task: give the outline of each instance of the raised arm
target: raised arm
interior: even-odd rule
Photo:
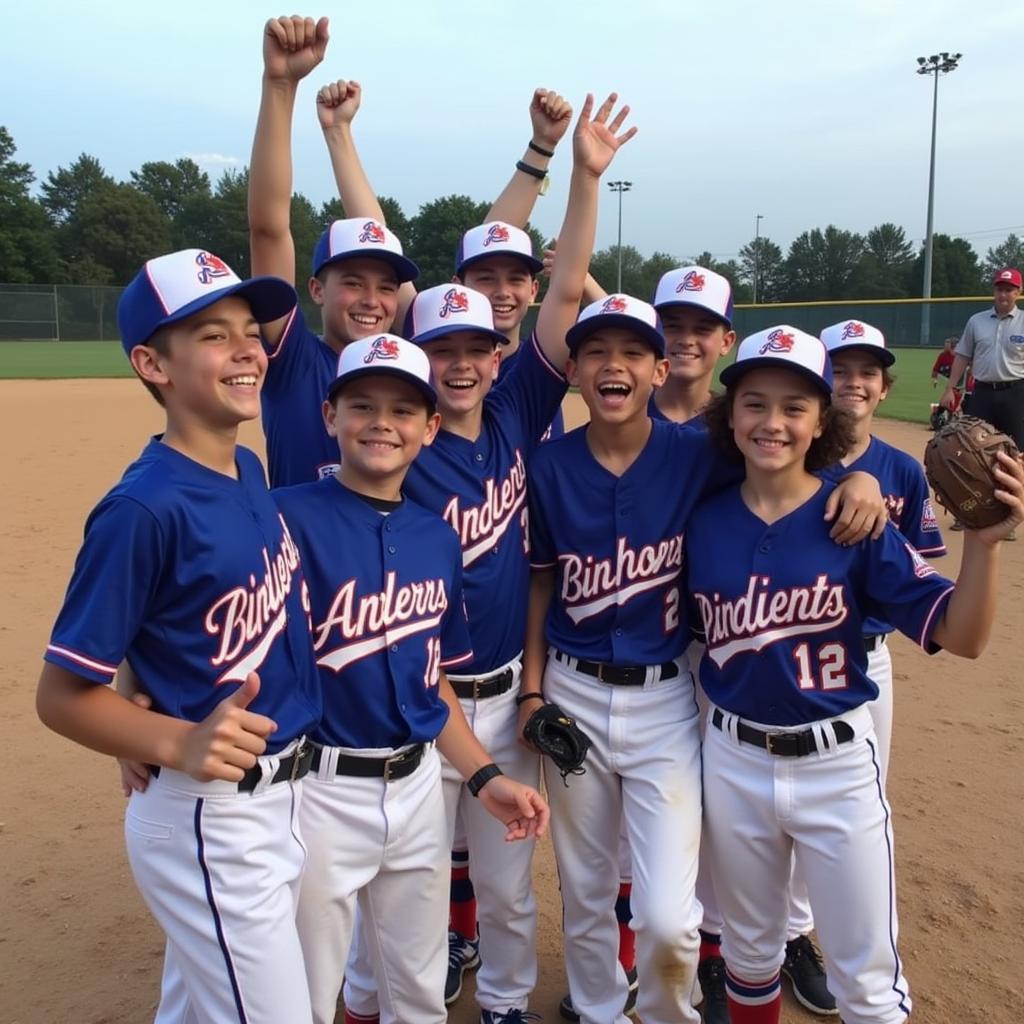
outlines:
[[[317,114],[328,150],[337,189],[347,217],[368,217],[386,225],[386,220],[378,198],[364,170],[352,133],[352,122],[361,104],[361,85],[353,80],[338,80],[321,88],[317,96]],[[408,308],[417,293],[412,282],[405,282],[399,288],[394,330],[400,331]],[[404,245],[407,240],[400,239]]]
[[[549,287],[538,314],[537,337],[546,357],[554,365],[564,367],[568,354],[564,336],[577,317],[594,244],[600,179],[619,147],[633,137],[637,130],[634,126],[619,135],[619,131],[629,112],[629,106],[623,106],[609,123],[618,96],[612,93],[591,119],[594,101],[589,93],[576,126],[573,138],[573,166],[567,210],[558,238],[558,257],[553,263]]]
[[[521,228],[527,224],[541,190],[550,160],[571,122],[572,106],[560,95],[551,91],[539,88],[533,94],[529,110],[532,127],[531,141],[519,161],[542,175],[531,174],[516,167],[507,185],[488,211],[485,222],[500,220]]]
[[[295,284],[295,251],[290,229],[290,208],[292,192],[291,126],[298,83],[322,61],[328,41],[328,20],[296,17],[269,19],[263,33],[263,71],[261,102],[251,156],[248,204],[251,268],[253,275],[274,275]],[[266,340],[273,344],[279,339],[285,320],[263,327]]]

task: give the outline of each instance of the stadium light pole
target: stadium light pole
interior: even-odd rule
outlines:
[[[759,269],[759,230],[760,222],[764,216],[757,213],[755,221],[755,238],[754,261],[754,274],[752,304],[757,305],[757,292]]]
[[[923,282],[923,300],[921,326],[921,346],[927,345],[930,333],[930,305],[932,282],[933,244],[933,223],[938,83],[941,74],[947,74],[957,68],[962,53],[951,54],[944,51],[926,58],[918,56],[916,74],[934,76],[929,180]]]
[[[621,181],[613,181],[608,183],[610,189],[614,192],[618,193],[618,237],[617,252],[618,260],[617,291],[621,293],[622,289],[622,194],[632,188],[632,182],[619,180]]]

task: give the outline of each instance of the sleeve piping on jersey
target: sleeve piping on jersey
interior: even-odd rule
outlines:
[[[567,379],[564,372],[559,370],[549,359],[540,344],[536,329],[531,336],[531,341],[542,365],[546,368],[562,383],[566,383]]]
[[[931,557],[945,556],[948,552],[947,545],[943,544],[935,547],[925,548],[920,548],[916,549],[918,553],[923,556],[933,556]]]
[[[925,620],[918,638],[918,645],[928,653],[935,653],[928,650],[932,644],[931,636],[936,624],[935,620],[940,609],[944,607],[956,586],[952,584],[937,597]]]
[[[558,565],[557,561],[545,562],[536,562],[531,560],[529,564],[531,570],[540,571],[553,569]]]
[[[290,333],[299,308],[297,303],[289,314],[278,342],[272,351],[268,351],[267,355],[270,360],[276,359],[282,350]]]
[[[46,649],[46,653],[69,661],[99,675],[109,677],[108,681],[112,681],[117,671],[117,666],[107,664],[60,645],[49,643]]]
[[[440,662],[440,667],[446,669],[472,661],[474,656],[473,651],[470,650],[465,653],[451,658],[443,658]]]

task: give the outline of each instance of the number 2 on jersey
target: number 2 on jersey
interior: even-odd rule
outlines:
[[[798,685],[801,690],[821,689],[826,691],[845,688],[848,684],[846,669],[846,647],[840,642],[829,642],[822,645],[813,657],[808,642],[802,642],[792,651],[798,667]],[[816,660],[818,672],[816,678],[812,658]]]

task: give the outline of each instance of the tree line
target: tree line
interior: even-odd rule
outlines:
[[[243,276],[249,275],[247,202],[248,170],[226,170],[215,183],[192,159],[146,162],[125,181],[116,181],[95,157],[84,153],[68,166],[49,172],[34,196],[35,175],[29,164],[16,161],[16,144],[6,128],[0,126],[0,283],[124,285],[147,258],[178,248],[203,247],[220,255]],[[719,271],[733,283],[736,302],[768,302],[921,297],[923,276],[923,245],[917,250],[899,225],[884,223],[863,234],[832,226],[805,231],[792,242],[787,252],[765,235],[744,244],[736,259],[720,260],[708,251],[690,255],[656,252],[647,258],[633,246],[622,246],[622,288],[628,293],[649,298],[661,273],[688,261]],[[490,205],[463,195],[450,195],[422,205],[416,215],[408,216],[395,198],[381,197],[388,225],[402,239],[406,252],[421,268],[421,288],[449,280],[460,234],[483,220]],[[932,295],[937,297],[986,294],[995,269],[1024,264],[1024,242],[1014,234],[980,258],[968,241],[937,233],[934,238]],[[299,192],[292,196],[291,223],[296,249],[296,281],[305,281],[314,244],[328,222],[346,215],[338,198],[316,206]],[[615,246],[595,252],[590,270],[608,291],[617,285],[619,252]],[[539,233],[530,228],[538,250],[544,243]]]

